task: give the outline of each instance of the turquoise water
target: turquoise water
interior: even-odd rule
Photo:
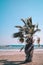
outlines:
[[[7,45],[3,46],[0,46],[0,49],[4,49],[2,50],[7,49],[19,49],[24,46],[25,48],[25,45]],[[43,45],[39,45],[41,46],[39,48],[38,45],[34,45],[34,48],[37,49],[43,49]]]

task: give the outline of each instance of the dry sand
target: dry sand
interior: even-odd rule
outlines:
[[[39,50],[40,51],[34,51],[33,55],[33,59],[32,62],[24,64],[20,64],[21,62],[25,60],[25,54],[22,50],[22,52],[16,51],[0,51],[0,65],[43,65],[43,51]]]

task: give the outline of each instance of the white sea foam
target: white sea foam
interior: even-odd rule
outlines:
[[[23,49],[20,53],[20,48],[19,50],[17,49],[12,49],[14,50],[11,49],[9,50],[3,50],[5,51],[1,50],[0,51],[0,56],[5,55],[10,55],[21,54],[25,54]],[[34,49],[34,53],[43,53],[43,49]]]

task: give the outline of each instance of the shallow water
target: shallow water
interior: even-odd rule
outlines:
[[[7,50],[5,51],[12,50],[10,51],[14,50],[18,50],[22,48],[24,46],[25,49],[25,45],[6,45],[4,46],[0,46],[0,51],[4,50],[2,51]],[[43,49],[43,45],[39,45],[41,46],[39,48],[38,45],[34,45],[34,49]]]

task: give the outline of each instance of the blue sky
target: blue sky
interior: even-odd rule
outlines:
[[[0,45],[9,44],[11,44],[20,43],[16,40],[18,39],[13,39],[12,35],[13,33],[19,31],[13,27],[16,25],[23,25],[23,24],[20,19],[22,18],[26,18],[31,16],[32,18],[33,23],[36,24],[38,23],[39,25],[40,30],[41,28],[41,32],[36,34],[38,34],[39,37],[40,35],[41,41],[41,45],[43,42],[43,0],[0,0]]]

